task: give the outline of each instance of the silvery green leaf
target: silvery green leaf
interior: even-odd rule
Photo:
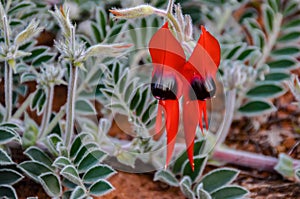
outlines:
[[[54,166],[58,168],[63,169],[65,166],[70,165],[71,165],[71,163],[69,159],[63,156],[58,156],[60,157],[57,157],[53,163],[53,167]]]
[[[47,165],[44,164],[39,162],[33,161],[24,161],[18,165],[18,169],[19,168],[27,175],[37,182],[39,182],[38,176],[39,176],[44,173],[51,172],[52,172]]]
[[[179,186],[179,183],[175,176],[171,171],[167,170],[160,170],[156,172],[154,176],[154,181],[159,181],[157,180],[164,182],[169,185],[171,186],[175,186],[175,187]]]
[[[40,33],[43,29],[38,27],[39,23],[38,21],[34,20],[32,20],[25,30],[24,30],[17,35],[15,39],[15,45],[19,45],[18,46],[23,44],[32,38]]]
[[[12,161],[11,157],[7,154],[7,152],[2,149],[0,149],[0,165],[2,166],[7,165],[11,165],[16,164]]]
[[[106,153],[98,149],[94,149],[89,151],[88,151],[86,155],[82,158],[78,165],[78,171],[80,172],[84,172],[88,170],[92,167],[99,163],[101,161],[106,157]]]
[[[108,181],[104,180],[100,180],[96,182],[89,188],[89,193],[92,195],[97,196],[101,196],[110,192],[113,190],[114,190],[114,188]]]
[[[78,173],[77,169],[72,165],[68,165],[62,169],[60,173],[63,176],[70,181],[78,185],[81,185],[81,180]]]
[[[17,199],[18,198],[15,190],[11,185],[0,185],[0,197],[3,198]]]
[[[211,195],[205,190],[204,191],[203,186],[200,182],[200,184],[196,185],[195,191],[197,195],[198,199],[212,199]]]
[[[84,174],[82,178],[85,183],[91,183],[97,181],[97,180],[107,178],[115,174],[116,172],[110,167],[106,165],[98,165],[91,168]]]
[[[226,186],[219,189],[211,193],[212,198],[217,199],[239,199],[243,198],[248,194],[248,190],[240,186],[237,186],[234,185],[230,186]]]
[[[106,56],[104,57],[110,56],[114,57],[120,55],[132,45],[126,44],[98,44],[92,46],[87,49],[84,55],[85,58],[83,59],[87,59],[89,57],[100,57]]]
[[[38,177],[40,182],[42,185],[44,189],[50,197],[54,197],[57,198],[62,194],[62,190],[61,183],[58,177],[54,174],[50,172],[46,173],[44,173]]]
[[[274,169],[283,176],[289,178],[293,178],[294,176],[294,172],[293,159],[289,156],[283,153],[280,153],[279,156],[279,160]]]
[[[37,147],[33,146],[29,148],[24,151],[24,154],[28,156],[31,160],[33,160],[44,163],[46,165],[50,168],[51,168],[52,162],[51,158],[43,151]]]
[[[219,168],[221,169],[217,169],[213,170],[205,175],[203,177],[200,182],[200,184],[202,184],[204,190],[210,193],[217,189],[218,189],[231,183],[237,176],[239,172],[238,170],[229,168]]]
[[[180,185],[180,189],[185,196],[189,199],[194,199],[196,198],[194,192],[192,190],[190,185],[191,181],[189,177],[187,176],[181,180]]]
[[[61,7],[61,9],[58,9],[55,5],[55,11],[49,11],[56,19],[58,22],[62,30],[65,37],[70,37],[71,33],[71,29],[74,28],[74,27],[71,22],[69,16],[69,9],[64,8],[66,7]]]
[[[121,163],[132,167],[133,168],[134,168],[136,159],[138,158],[133,154],[129,152],[125,151],[119,151],[119,152],[116,157],[117,157],[117,160]]]
[[[86,194],[84,189],[80,186],[77,186],[72,192],[70,196],[70,199],[82,199],[86,198]]]
[[[0,185],[12,185],[18,182],[24,178],[25,177],[18,172],[12,169],[8,169],[4,168],[2,169],[0,169]]]

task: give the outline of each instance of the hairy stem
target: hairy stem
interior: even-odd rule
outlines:
[[[216,160],[232,164],[260,170],[273,171],[275,166],[279,162],[277,158],[260,154],[243,151],[231,149],[226,148],[216,147],[212,155],[212,158]],[[300,166],[300,161],[298,160],[293,160],[293,164],[295,168],[296,167]]]
[[[70,66],[70,74],[68,88],[67,102],[66,113],[66,119],[65,138],[65,145],[67,148],[70,144],[72,135],[73,135],[74,121],[75,101],[76,93],[77,80],[78,72],[78,67],[72,66]]]
[[[234,89],[228,91],[226,97],[225,116],[226,120],[224,123],[223,127],[219,129],[220,133],[219,132],[219,137],[217,141],[218,146],[219,145],[222,144],[225,140],[229,132],[229,130],[233,120],[233,117],[235,109],[236,93],[236,89]]]
[[[7,62],[6,60],[5,62],[5,98],[6,114],[4,122],[5,121],[9,121],[11,117],[12,111],[12,88],[13,80],[12,73],[12,69]]]
[[[12,117],[12,118],[16,119],[21,117],[21,116],[25,111],[30,104],[33,97],[35,93],[33,91],[26,99],[22,104],[17,110]]]
[[[64,116],[66,112],[66,110],[65,106],[62,106],[60,109],[60,110],[51,121],[47,126],[47,128],[45,130],[45,135],[48,135],[53,129],[57,124]]]
[[[40,128],[39,139],[41,139],[45,137],[47,135],[45,129],[47,125],[49,122],[51,115],[52,111],[52,107],[54,94],[54,85],[52,84],[47,88],[48,94],[47,99],[45,113],[44,111],[42,122]]]

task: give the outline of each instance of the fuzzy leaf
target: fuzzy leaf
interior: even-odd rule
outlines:
[[[205,157],[198,156],[194,157],[194,172],[192,169],[190,165],[189,161],[187,161],[184,163],[182,172],[184,176],[189,176],[193,182],[197,180],[198,180],[202,173],[203,169],[205,165],[206,159],[206,157]]]
[[[87,137],[85,136],[90,136],[90,135],[86,133],[82,133],[77,136],[76,137],[73,142],[70,150],[70,157],[73,158],[74,158],[76,154],[77,154],[79,150],[82,146],[83,142],[81,141],[85,138]]]
[[[61,194],[62,193],[62,189],[61,184],[59,178],[54,174],[49,172],[47,173],[43,173],[43,174],[39,176],[40,183],[41,183],[44,189],[50,197],[54,197],[58,198]]]
[[[269,103],[271,102],[264,101],[260,101],[256,100],[258,101],[252,101],[248,102],[239,108],[239,112],[240,112],[245,115],[251,116],[255,116],[272,112],[276,109],[273,104]]]
[[[57,157],[53,163],[53,167],[54,166],[61,169],[68,165],[72,164],[71,163],[69,159],[63,156],[59,156],[61,157]]]
[[[237,199],[244,198],[248,193],[249,192],[245,189],[239,186],[228,186],[221,188],[212,193],[211,194],[212,198],[217,199]]]
[[[33,146],[29,148],[23,153],[26,155],[32,160],[39,162],[41,162],[46,165],[50,168],[51,168],[52,162],[51,158],[43,151],[38,148],[34,146]]]
[[[205,190],[204,191],[203,186],[201,183],[197,185],[196,188],[196,193],[198,198],[201,199],[212,199],[211,195]]]
[[[88,152],[83,158],[80,162],[78,166],[78,171],[80,172],[84,172],[91,168],[92,167],[97,164],[104,159],[106,155],[103,151],[96,149],[95,150]]]
[[[27,73],[23,73],[21,76],[21,83],[23,83],[31,81],[35,81],[37,78],[35,74]]]
[[[275,97],[280,95],[284,93],[285,91],[281,86],[274,84],[262,84],[264,85],[260,85],[256,86],[248,91],[246,94],[249,97],[257,98],[261,98],[265,99]]]
[[[24,8],[27,8],[32,5],[34,4],[30,2],[21,2],[19,3],[15,6],[10,8],[8,11],[8,15],[11,15],[18,12],[21,12],[21,8],[23,10],[27,10]]]
[[[115,174],[116,172],[110,167],[106,165],[98,165],[96,166],[91,168],[84,174],[83,178],[82,178],[85,183],[89,183],[94,182],[100,179],[107,178]]]
[[[36,67],[42,65],[40,64],[48,62],[54,59],[55,57],[53,53],[44,53],[40,55],[33,59],[32,64],[32,65]]]
[[[40,33],[43,29],[44,28],[38,28],[38,21],[34,20],[32,20],[26,28],[26,29],[21,32],[17,35],[15,39],[15,43],[16,45],[20,45],[24,44],[24,43],[32,38],[36,35]]]
[[[175,176],[171,171],[167,170],[160,170],[156,172],[154,176],[154,181],[159,181],[157,180],[164,182],[169,185],[172,186],[176,187],[179,186],[179,183]]]
[[[100,180],[96,182],[89,188],[89,192],[91,195],[98,196],[102,196],[110,192],[114,189],[113,187],[108,181],[104,180]]]
[[[81,180],[78,173],[77,169],[72,165],[66,165],[68,166],[64,167],[60,173],[63,176],[70,181],[78,185],[82,184],[81,183]]]
[[[21,142],[20,138],[19,137],[15,131],[9,128],[6,128],[0,127],[0,145],[9,143],[10,142],[14,140]]]
[[[289,74],[282,72],[273,72],[275,73],[270,73],[266,75],[265,76],[265,81],[278,82],[289,79],[290,78],[290,74]]]
[[[297,54],[300,53],[300,47],[298,46],[288,46],[286,47],[274,50],[271,53],[271,54],[275,59],[278,55],[279,56],[291,55],[292,56]]]
[[[86,100],[77,100],[75,105],[76,109],[76,113],[77,112],[80,114],[84,115],[88,115],[95,114],[96,112],[96,111],[93,105],[90,101]]]
[[[187,153],[186,150],[177,158],[176,159],[176,160],[174,164],[173,169],[172,168],[173,173],[177,174],[178,173],[182,170],[182,166],[184,165],[184,161],[185,163],[188,159]],[[202,147],[203,148],[205,141],[205,140],[201,139],[203,140],[197,140],[194,145],[194,156],[200,155],[201,151]]]
[[[0,169],[0,185],[12,185],[18,182],[24,178],[21,174],[14,170],[10,169]]]
[[[42,54],[48,51],[49,49],[49,47],[43,46],[37,46],[39,47],[34,47],[33,50],[29,51],[31,52],[31,55],[24,58],[22,59],[26,62],[30,62],[31,61]]]
[[[291,32],[290,32],[286,34],[285,34],[278,38],[278,41],[281,42],[293,42],[299,40],[300,36],[300,31],[293,31]]]
[[[2,149],[0,149],[0,165],[3,166],[7,165],[11,165],[15,164],[12,160],[10,156]]]
[[[285,177],[292,178],[294,177],[294,170],[293,163],[293,159],[287,155],[283,153],[280,153],[279,156],[279,160],[274,169],[283,176]]]
[[[185,196],[189,199],[193,199],[195,198],[195,194],[194,193],[191,189],[191,187],[187,184],[185,180],[183,181],[181,181],[180,184],[180,189]]]
[[[97,144],[92,142],[90,143],[88,143],[82,146],[81,147],[78,151],[75,157],[74,162],[76,165],[80,163],[79,162],[85,157],[86,154],[87,156],[87,152],[91,152],[89,151],[99,148]]]
[[[231,183],[237,176],[239,172],[238,170],[229,168],[223,168],[219,169],[216,169],[208,173],[204,176],[200,182],[202,185],[204,190],[210,193],[226,185]]]
[[[0,188],[0,198],[18,199],[16,198],[18,198],[15,190],[12,186],[8,185],[1,185]]]
[[[81,187],[79,186],[77,186],[72,192],[69,198],[72,199],[82,199],[86,198],[85,190]]]
[[[289,69],[293,69],[296,65],[297,61],[292,58],[288,57],[286,58],[284,58],[270,62],[268,64],[271,70],[272,69],[285,69],[283,70]]]
[[[51,172],[51,171],[47,166],[42,163],[34,161],[25,161],[21,163],[18,166],[22,171],[30,177],[37,182],[39,182],[38,176],[39,176],[44,173]]]

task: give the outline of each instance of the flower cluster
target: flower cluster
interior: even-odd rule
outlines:
[[[195,133],[198,123],[203,133],[203,125],[202,118],[203,116],[208,129],[208,122],[206,108],[206,100],[214,96],[216,91],[215,78],[220,62],[220,46],[218,42],[203,26],[201,27],[202,33],[189,59],[187,60],[183,49],[180,44],[168,28],[168,23],[164,23],[166,24],[155,33],[149,44],[149,49],[151,56],[154,69],[153,68],[151,88],[152,94],[159,102],[156,125],[156,132],[159,132],[162,127],[162,112],[164,111],[166,120],[167,142],[167,150],[166,167],[171,159],[175,143],[175,139],[178,131],[179,119],[179,98],[183,97],[183,121],[187,151],[191,167],[194,171],[194,162],[193,157]]]

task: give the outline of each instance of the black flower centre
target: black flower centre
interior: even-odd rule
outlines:
[[[189,96],[191,100],[205,100],[210,98],[214,96],[216,92],[216,86],[214,81],[212,77],[208,77],[204,80],[203,78],[197,76],[193,78],[191,82],[191,88],[189,92]]]
[[[152,76],[151,91],[153,96],[158,99],[161,100],[177,99],[176,95],[177,91],[177,82],[175,76],[171,75],[167,75],[163,76],[162,73],[158,72],[157,72]]]

